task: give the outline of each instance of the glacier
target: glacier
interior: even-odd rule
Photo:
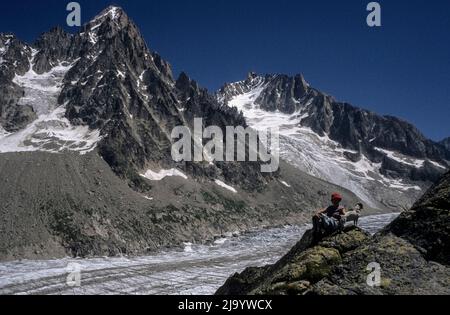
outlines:
[[[108,295],[119,294],[148,295],[152,294],[187,295],[195,294],[204,295],[213,294],[226,280],[231,275],[251,266],[262,266],[274,263],[296,244],[310,225],[304,226],[289,226],[258,231],[236,236],[227,235],[209,244],[198,244],[186,243],[183,248],[166,250],[145,257],[100,257],[87,259],[69,258],[54,260],[33,261],[29,260],[0,263],[0,294],[17,295],[41,294],[56,295]],[[377,215],[361,218],[360,227],[373,235],[395,219],[399,213]],[[74,264],[79,267],[81,274],[81,287],[69,287],[66,282]]]
[[[94,150],[99,142],[102,138],[99,130],[92,130],[86,126],[73,126],[65,116],[66,109],[64,105],[58,105],[58,97],[62,89],[64,77],[75,63],[61,62],[47,73],[39,74],[33,70],[32,62],[29,71],[22,76],[16,75],[13,82],[23,88],[24,92],[24,96],[18,102],[17,106],[22,106],[27,105],[32,107],[38,118],[26,127],[26,128],[14,133],[6,133],[1,127],[0,132],[0,153],[37,151],[55,153],[67,151],[73,151],[83,155]],[[30,62],[38,52],[34,49]]]

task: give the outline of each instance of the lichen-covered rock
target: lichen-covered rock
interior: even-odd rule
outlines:
[[[450,273],[448,268],[437,263],[427,261],[419,251],[410,242],[390,234],[383,236],[378,236],[358,248],[345,257],[341,265],[337,267],[332,275],[317,283],[307,292],[311,294],[328,294],[339,295],[343,294],[374,295],[379,295],[383,294],[394,295],[450,294]],[[380,263],[381,281],[379,285],[370,286],[367,281],[372,270],[367,266],[372,263]]]
[[[320,246],[326,247],[333,248],[337,249],[342,254],[355,249],[359,247],[362,243],[368,239],[369,235],[365,233],[360,230],[353,227],[343,231],[346,233],[340,233],[327,238],[320,242]]]
[[[224,286],[218,290],[217,294],[221,295],[226,294],[236,295],[247,294],[254,294],[258,295],[269,294],[285,295],[286,294],[301,294],[305,292],[315,283],[330,275],[333,271],[335,267],[341,264],[343,255],[349,251],[353,250],[369,238],[368,234],[357,228],[351,227],[340,233],[327,237],[315,246],[311,231],[307,231],[300,242],[285,256],[275,265],[262,268],[248,268],[242,274],[237,274],[230,278]]]
[[[301,253],[296,257],[287,265],[280,270],[276,272],[272,283],[287,282],[293,282],[302,280],[306,280],[311,282],[315,282],[330,274],[332,266],[333,266],[341,262],[341,257],[338,250],[331,248],[327,248],[319,246],[316,246]]]

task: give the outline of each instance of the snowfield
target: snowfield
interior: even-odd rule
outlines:
[[[281,180],[280,182],[285,186],[289,188],[292,186],[286,182]]]
[[[231,186],[228,185],[222,181],[218,180],[215,180],[215,183],[219,186],[234,193],[237,193],[237,190]]]
[[[145,174],[139,174],[143,177],[148,179],[152,181],[160,181],[167,177],[180,177],[187,180],[188,178],[187,176],[180,171],[176,169],[172,169],[168,170],[161,170],[157,172],[151,170],[147,170]]]

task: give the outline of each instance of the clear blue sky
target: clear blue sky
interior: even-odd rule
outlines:
[[[383,114],[394,115],[412,122],[430,138],[437,140],[450,136],[450,0],[391,0],[379,1],[382,7],[382,28],[370,29],[366,23],[366,6],[370,0],[186,0],[130,1],[84,0],[79,2],[82,7],[82,18],[85,23],[105,7],[113,3],[123,7],[140,28],[152,50],[157,51],[172,64],[175,72],[185,71],[202,85],[213,91],[217,89],[224,83],[243,79],[249,70],[261,73],[282,73],[291,74],[302,73],[313,86],[334,96],[338,99]],[[56,25],[65,25],[67,0],[16,0],[1,2],[0,32],[13,32],[30,43],[41,33]]]

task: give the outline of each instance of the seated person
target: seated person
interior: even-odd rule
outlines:
[[[325,209],[319,210],[313,218],[313,232],[315,238],[319,238],[323,236],[329,235],[335,232],[341,228],[345,224],[345,220],[343,220],[345,216],[345,208],[339,205],[342,201],[342,197],[339,193],[334,193],[331,198],[332,205]]]

